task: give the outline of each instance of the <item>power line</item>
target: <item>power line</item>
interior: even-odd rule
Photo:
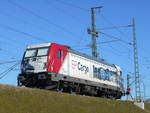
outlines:
[[[129,37],[127,35],[118,28],[117,27],[115,28],[114,26],[114,29],[120,33],[120,34],[126,38],[127,37]],[[115,25],[106,18],[106,17],[101,14],[102,19],[109,24],[113,26]],[[128,26],[131,27],[131,26],[132,25]]]
[[[49,29],[45,28],[45,30],[44,27],[42,27],[38,24],[37,23],[35,24],[31,22],[29,22],[23,19],[21,19],[17,17],[15,17],[13,16],[14,19],[23,23],[24,24],[32,25],[32,27],[38,26],[35,28],[40,28],[40,30],[43,30],[44,29],[44,31],[51,32],[53,32]],[[4,12],[0,12],[0,14],[5,16],[10,17],[10,14],[5,12],[4,14]]]
[[[121,28],[125,28],[132,27],[132,25],[128,25],[126,26],[115,26],[102,28],[96,29],[99,30],[106,30],[115,29],[118,28],[116,29]]]
[[[76,21],[76,22],[81,24],[84,25],[82,21],[81,23],[79,18],[77,18],[77,16],[73,15],[75,13],[69,13],[67,8],[67,11],[61,8],[62,7],[58,7],[54,4],[52,4],[53,2],[48,1],[50,0],[46,0],[48,4],[55,7],[55,9],[56,9],[60,12],[61,12],[66,15],[70,18]],[[59,1],[55,0],[54,2],[58,2]]]
[[[109,41],[105,41],[96,43],[97,45],[101,44],[105,44],[114,42],[121,41],[119,40],[111,40]],[[86,46],[92,47],[92,45],[88,45]]]
[[[53,22],[49,21],[50,20],[46,18],[41,16],[26,8],[25,8],[22,6],[10,0],[8,0],[9,3],[23,10],[36,17],[54,26],[69,34],[73,36],[75,36],[79,37],[78,35],[65,28],[64,27],[57,24]],[[80,37],[80,38],[81,38],[82,37]]]
[[[123,54],[125,55],[125,54],[128,56],[126,58],[128,58],[128,60],[132,61],[131,56],[127,52],[124,52],[119,50],[110,45],[108,47],[110,47],[111,49],[114,50],[114,52],[116,52],[118,55],[120,54],[121,56],[123,56]],[[118,53],[120,53],[118,54]]]
[[[88,12],[91,11],[87,9],[73,4],[71,3],[66,2],[61,0],[56,0],[54,1],[65,5],[68,6],[79,9],[84,11]],[[80,43],[84,40],[85,41],[87,40],[83,39],[83,36],[80,41]],[[49,0],[45,0],[50,4],[51,2]],[[65,14],[67,13],[63,10],[64,11],[61,10],[63,12],[65,12]],[[74,21],[76,17],[73,17]],[[59,9],[60,9],[60,8],[59,7]],[[69,13],[69,15],[70,15],[70,14]],[[72,17],[72,16],[71,15],[71,17]],[[79,21],[78,20],[78,22],[79,22]]]
[[[71,3],[66,2],[61,0],[55,0],[55,1],[63,4],[69,6],[79,9],[80,9],[87,12],[88,11],[89,13],[89,10],[81,7],[73,4]],[[50,2],[51,1],[47,0],[48,1]]]
[[[17,45],[21,43],[15,43],[17,42],[11,39],[13,38],[8,38],[8,37],[0,34],[0,38],[1,36],[2,38],[7,40],[12,43],[9,43],[14,46],[15,44],[16,48],[21,47],[23,46],[21,45],[19,46]],[[5,41],[4,43],[6,43]],[[1,40],[1,42],[2,42],[2,41]],[[7,41],[7,43],[8,43],[8,42]]]
[[[2,37],[0,34],[0,38],[1,38],[5,39],[2,41],[0,40],[1,45],[4,45],[0,47],[2,51],[3,50],[5,50],[2,48],[5,48],[6,51],[6,47],[8,49],[9,48],[14,49],[18,49],[18,50],[22,47],[20,46],[19,46],[15,43],[10,42],[12,41],[5,41],[6,37]]]
[[[20,63],[18,62],[16,63],[1,73],[0,74],[0,79],[4,78],[6,75],[14,69],[16,68],[16,66]]]
[[[0,24],[0,27],[3,28],[16,32],[22,34],[26,36],[28,36],[34,39],[41,41],[45,41],[48,42],[46,40],[42,39],[41,38],[28,33],[24,32],[12,27],[5,25]]]
[[[19,60],[16,60],[12,61],[2,61],[1,60],[0,65],[8,64],[16,62],[20,61]]]
[[[14,18],[18,21],[25,23],[23,24],[28,24],[33,26],[34,27],[39,28],[41,30],[49,32],[47,33],[52,32],[50,29],[46,28],[43,27],[38,24],[35,24],[22,19],[16,17],[12,17]],[[10,16],[10,14],[8,13],[1,12],[0,14],[2,14],[6,16]],[[81,43],[81,40],[87,41],[86,40],[82,38],[80,41]],[[77,41],[76,39],[75,41]],[[38,27],[36,27],[36,26],[37,26]],[[1,36],[1,35],[0,34],[0,36]],[[3,35],[3,37],[4,37],[4,36]],[[6,37],[6,39],[7,39],[7,38]]]
[[[48,4],[55,7],[55,9],[59,10],[59,12],[61,12],[69,17],[74,20],[78,23],[82,24],[83,26],[83,24],[77,16],[73,15],[75,13],[72,13],[72,14],[68,12],[68,8],[66,12],[66,9],[65,11],[63,7],[63,9],[60,7],[55,6],[57,5],[51,4],[54,3],[49,1],[50,0],[46,0]],[[58,2],[56,0],[54,2]]]
[[[114,52],[116,53],[113,52],[116,51],[116,50],[111,47],[110,48],[114,50],[115,51],[111,51],[111,52],[115,54],[116,56],[116,54],[120,55],[123,55],[121,54],[122,53],[118,54],[118,52]],[[80,50],[91,49],[90,47],[84,47],[86,48],[77,49]],[[101,45],[96,45],[99,47]]]
[[[14,19],[23,23],[24,24],[32,25],[32,27],[39,28],[41,30],[49,32],[47,33],[52,32],[51,30],[43,27],[36,23],[35,25],[33,22],[29,22],[23,19],[18,18],[13,16]],[[0,14],[4,15],[5,16],[10,17],[10,14],[5,12],[4,14],[4,12],[0,12]],[[5,37],[5,36],[0,35],[0,36]],[[12,41],[14,42],[13,39]],[[47,42],[46,39],[45,41]],[[16,40],[15,43],[16,45]],[[7,39],[6,37],[5,39]],[[9,38],[9,40],[10,40],[10,39]],[[43,39],[42,38],[42,40],[43,40]]]
[[[106,36],[111,38],[116,39],[119,41],[129,45],[131,45],[133,44],[125,40],[123,40],[119,38],[106,33],[100,32],[102,34]],[[126,52],[119,52],[121,53],[125,53]],[[110,45],[108,45],[112,47],[110,48],[114,48]],[[130,56],[129,54],[128,56]],[[129,50],[130,52],[130,49]],[[128,53],[126,53],[126,54],[127,54]]]
[[[123,55],[122,54],[128,54],[124,52],[119,51],[119,50],[116,49],[109,44],[108,47],[110,47],[113,50],[113,53],[115,51],[116,53],[113,54]],[[100,46],[101,44],[108,44],[108,43],[116,42],[121,40],[111,40],[111,41],[104,41],[104,42],[99,42],[99,43],[97,43],[97,46]],[[90,49],[90,47],[91,45],[88,45],[89,47],[81,48],[77,50],[85,50],[85,49]],[[119,52],[120,54],[118,54]],[[131,59],[131,58],[129,57]],[[99,44],[100,44],[100,45]],[[112,52],[112,51],[111,51]]]
[[[115,49],[109,45],[108,47],[111,49],[109,53],[112,53],[117,56],[119,55],[123,55],[118,53],[120,52],[115,51],[117,50]],[[107,50],[108,50],[108,49],[107,48]]]
[[[148,50],[143,47],[142,47],[138,49],[142,49],[142,52],[147,53],[145,54],[149,55],[150,51]],[[147,57],[146,57],[147,59],[149,58]]]
[[[105,44],[115,42],[120,41],[118,40],[110,40],[112,41],[108,41],[98,42],[97,45],[101,44]],[[85,48],[81,48],[78,50],[89,49],[91,48],[91,45],[86,45],[88,46],[90,46]]]
[[[103,44],[108,43],[117,42],[121,40],[109,40],[111,41],[107,41],[96,43],[99,44]]]
[[[57,9],[64,14],[76,21],[78,24],[79,22],[81,23],[80,24],[84,25],[82,24],[84,23],[80,22],[79,17],[78,19],[76,16],[75,16],[69,13],[63,9],[59,8],[61,7],[56,7],[56,5],[55,5],[55,9]],[[87,41],[85,37],[85,40],[82,36],[80,42],[81,43],[83,41]],[[53,3],[48,0],[46,0],[48,4],[54,6],[54,5],[53,5],[51,4]],[[53,2],[57,2],[59,1],[55,1]],[[71,16],[69,16],[69,15],[70,15]],[[79,37],[79,36],[78,35],[78,37]]]
[[[3,49],[3,48],[0,48],[1,50],[0,52],[5,52],[5,54],[1,54],[1,55],[4,55],[8,57],[10,57],[11,56],[11,57],[14,57],[14,56],[12,56],[12,54],[11,53],[18,52],[18,51],[11,51],[10,49],[6,49],[7,48]],[[11,54],[11,55],[10,54]],[[6,58],[6,57],[5,57]]]
[[[103,32],[98,32],[108,37],[110,37],[118,40],[129,45],[132,45],[132,43],[121,39],[117,37],[111,35]]]

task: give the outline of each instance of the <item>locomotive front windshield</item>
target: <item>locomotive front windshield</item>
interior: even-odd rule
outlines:
[[[25,54],[25,58],[29,57],[33,57],[46,56],[48,55],[49,47],[45,47],[43,48],[39,48],[31,49],[27,49]]]

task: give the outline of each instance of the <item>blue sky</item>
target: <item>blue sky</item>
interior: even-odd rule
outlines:
[[[27,45],[49,42],[53,42],[71,46],[75,50],[91,55],[91,49],[82,49],[91,44],[91,36],[87,34],[87,28],[91,28],[91,19],[90,8],[97,6],[104,6],[100,11],[96,11],[96,25],[97,29],[114,26],[124,26],[128,25],[132,23],[132,17],[135,17],[136,21],[136,30],[138,42],[139,58],[140,72],[142,81],[146,87],[146,96],[150,96],[150,89],[149,85],[150,75],[150,52],[149,47],[150,39],[147,37],[150,37],[149,31],[150,21],[149,8],[150,1],[146,0],[110,0],[104,0],[106,1],[98,0],[35,0],[1,0],[0,3],[0,63],[7,61],[11,61],[20,60]],[[122,42],[114,42],[112,43],[98,44],[98,52],[100,53],[100,57],[104,59],[108,62],[112,64],[117,64],[122,68],[124,81],[126,84],[126,74],[130,72],[133,73],[133,50],[132,46]],[[132,28],[121,28],[123,29],[101,30],[103,32],[127,41],[130,42],[132,41]],[[7,74],[4,78],[0,79],[0,84],[5,84],[16,85],[16,79],[19,72],[19,65],[16,69]],[[100,33],[97,42],[99,43],[101,42],[115,40],[112,38],[104,35]],[[15,64],[13,63],[7,64],[0,65],[0,73],[1,73],[13,65]],[[134,83],[132,86],[133,94],[134,96]],[[132,74],[132,81],[134,80],[134,76]],[[143,93],[143,86],[141,86],[142,91]]]

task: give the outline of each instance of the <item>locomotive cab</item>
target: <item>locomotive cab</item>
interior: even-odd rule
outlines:
[[[54,43],[47,43],[45,44],[41,44],[29,46],[27,48],[22,59],[21,66],[21,72],[18,77],[18,86],[35,87],[40,88],[38,87],[42,87],[41,86],[45,88],[45,87],[50,85],[53,84],[55,85],[55,83],[52,83],[51,78],[51,74],[53,73],[58,74],[60,71],[61,67],[63,63],[63,61],[67,55],[67,49],[68,47]]]
[[[23,56],[21,64],[21,74],[19,74],[18,79],[18,84],[19,86],[22,85],[30,87],[34,87],[35,84],[37,84],[33,81],[41,80],[45,78],[45,74],[47,71],[47,67],[48,55],[50,51],[51,44],[49,43],[47,44],[43,44],[28,46]],[[27,83],[27,81],[29,82],[30,80],[30,83]]]
[[[28,47],[24,55],[22,62],[21,69],[22,73],[33,73],[46,72],[47,70],[47,63],[48,53],[50,49],[50,46],[44,46],[42,47],[35,48],[31,47]]]

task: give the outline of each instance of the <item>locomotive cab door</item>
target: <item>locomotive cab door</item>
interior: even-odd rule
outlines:
[[[66,74],[68,71],[67,64],[68,66],[68,61],[66,57],[69,55],[67,55],[68,51],[67,47],[60,45],[56,44],[52,44],[50,54],[49,52],[48,67],[48,72],[51,72],[59,74]]]

